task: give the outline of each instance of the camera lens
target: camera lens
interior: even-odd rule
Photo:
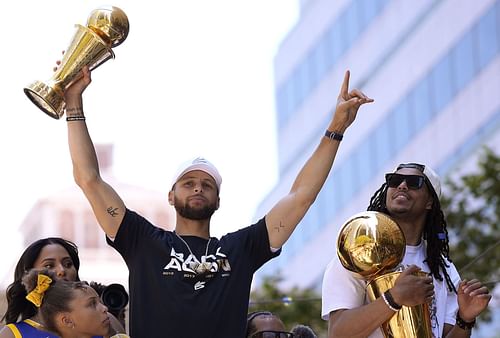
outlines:
[[[119,284],[111,284],[106,287],[102,293],[101,298],[103,303],[111,310],[121,310],[127,305],[129,298],[127,293],[123,286]]]

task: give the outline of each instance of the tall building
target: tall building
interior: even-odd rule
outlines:
[[[339,229],[350,216],[366,209],[371,196],[383,182],[384,173],[391,171],[401,162],[416,161],[430,165],[443,177],[460,172],[473,170],[482,146],[486,145],[500,152],[500,0],[415,0],[301,0],[301,17],[281,45],[275,58],[275,85],[278,122],[279,182],[260,204],[256,214],[261,215],[288,191],[298,171],[318,144],[331,118],[345,70],[351,69],[351,88],[359,88],[376,102],[362,107],[354,124],[347,130],[330,176],[314,204],[286,244],[280,257],[267,264],[259,272],[256,278],[281,271],[286,286],[320,286],[324,269],[335,253],[335,245]]]

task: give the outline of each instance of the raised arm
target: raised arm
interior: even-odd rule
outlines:
[[[125,213],[125,205],[113,188],[103,181],[100,175],[96,153],[85,122],[84,117],[82,94],[91,81],[90,72],[88,69],[84,69],[82,78],[70,86],[65,93],[67,122],[68,128],[68,138],[69,146],[73,167],[73,173],[75,181],[82,190],[90,203],[98,222],[105,232],[110,237],[115,237]]]
[[[316,198],[320,190],[327,178],[334,161],[340,142],[337,137],[343,135],[345,131],[352,123],[355,119],[360,106],[373,101],[360,91],[355,89],[349,92],[349,82],[350,72],[346,71],[334,114],[327,130],[334,133],[339,136],[333,138],[322,136],[319,145],[300,171],[289,193],[276,204],[266,216],[266,221],[271,247],[278,248],[284,244]]]

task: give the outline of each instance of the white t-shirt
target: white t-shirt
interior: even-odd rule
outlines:
[[[353,274],[342,266],[336,254],[327,267],[324,274],[322,289],[322,318],[328,321],[330,312],[341,309],[350,309],[359,307],[370,302],[365,292],[366,282]],[[453,291],[449,291],[443,275],[443,281],[433,279],[435,295],[430,311],[434,337],[442,337],[444,325],[444,323],[455,324],[455,318],[458,307],[457,299],[456,295]],[[424,262],[425,258],[425,246],[423,240],[419,246],[406,246],[406,251],[402,263],[406,266],[413,264],[416,265],[426,272],[430,272],[428,265]],[[454,265],[450,262],[447,271],[455,287],[458,287],[460,277]],[[383,338],[382,330],[378,329],[369,336],[369,338]]]

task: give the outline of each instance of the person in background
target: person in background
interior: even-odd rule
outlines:
[[[294,336],[291,332],[287,332],[283,323],[280,318],[276,315],[268,311],[256,311],[248,314],[247,321],[246,338],[294,338]]]
[[[38,312],[43,320],[45,328],[49,331],[55,333],[62,338],[91,338],[96,335],[103,336],[109,333],[110,329],[110,318],[105,305],[101,303],[100,299],[95,290],[84,282],[67,281],[63,279],[57,279],[55,274],[46,269],[41,270],[33,269],[24,276],[22,281],[27,293],[26,299],[35,305],[39,310]]]
[[[36,306],[31,302],[26,299],[27,293],[22,283],[22,279],[28,270],[34,269],[47,269],[53,272],[56,279],[60,279],[70,281],[81,281],[78,273],[80,262],[77,246],[70,241],[57,237],[51,237],[38,240],[29,245],[22,254],[16,266],[14,273],[14,282],[8,286],[6,293],[7,305],[7,309],[2,319],[7,325],[0,330],[0,338],[13,338],[24,337],[33,338],[38,337],[47,338],[55,338],[55,335],[48,332]],[[125,334],[125,329],[114,316],[110,316],[112,324],[111,330],[107,336],[120,332]]]

